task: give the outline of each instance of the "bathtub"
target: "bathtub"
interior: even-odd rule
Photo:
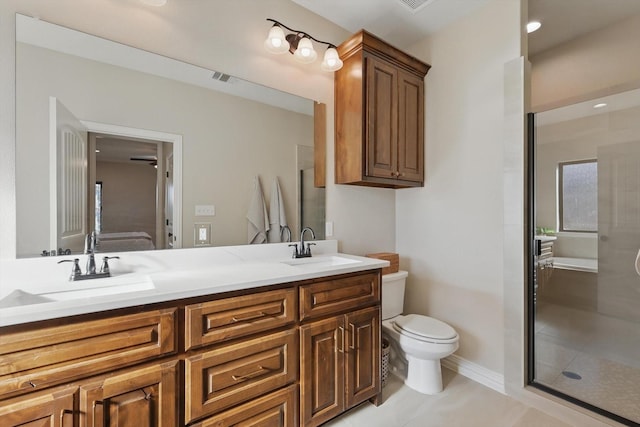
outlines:
[[[542,288],[538,290],[537,300],[543,303],[552,303],[558,305],[576,308],[588,311],[595,311],[597,307],[597,272],[598,270],[597,259],[578,258],[568,257],[553,257],[553,268],[547,284]]]
[[[596,259],[581,258],[563,257],[553,257],[553,268],[558,269],[578,271],[592,273],[598,273],[598,260]]]

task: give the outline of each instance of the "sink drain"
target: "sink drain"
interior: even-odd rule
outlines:
[[[563,375],[568,378],[576,380],[581,380],[582,378],[580,375],[574,372],[568,371],[562,371],[562,375]]]

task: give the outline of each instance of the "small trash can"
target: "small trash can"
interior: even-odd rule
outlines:
[[[387,339],[383,337],[382,342],[382,368],[381,379],[382,387],[385,387],[387,382],[390,366],[389,367],[390,351],[390,345]]]

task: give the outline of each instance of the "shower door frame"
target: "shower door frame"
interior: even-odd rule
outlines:
[[[536,140],[535,113],[527,113],[526,121],[527,125],[526,156],[526,195],[525,200],[527,208],[525,222],[526,243],[525,251],[527,274],[526,328],[527,335],[526,344],[526,368],[527,376],[526,381],[527,385],[613,420],[619,423],[633,427],[640,427],[640,423],[633,421],[567,394],[542,383],[536,382],[535,375],[535,331],[536,309],[535,300],[536,296],[535,284],[536,266],[535,262],[536,250],[535,234],[536,180]]]

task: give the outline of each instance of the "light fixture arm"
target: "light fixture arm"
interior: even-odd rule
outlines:
[[[293,33],[294,33],[299,36],[306,37],[318,43],[327,45],[330,48],[334,48],[335,50],[336,46],[335,45],[329,42],[323,41],[315,38],[309,34],[303,31],[293,29],[287,26],[276,20],[269,18],[266,19],[266,20],[274,23],[274,25],[277,25],[286,29]]]

